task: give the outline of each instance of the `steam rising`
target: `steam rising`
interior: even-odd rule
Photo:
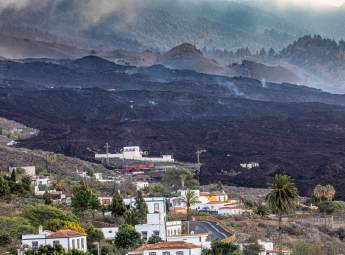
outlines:
[[[262,87],[265,88],[266,88],[266,83],[264,77],[261,81]]]

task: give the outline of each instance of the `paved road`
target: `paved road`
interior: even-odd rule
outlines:
[[[232,234],[223,229],[221,226],[217,225],[218,224],[217,222],[207,221],[189,221],[189,228],[190,231],[194,231],[195,234],[199,234],[208,233],[207,241],[211,241],[215,239],[217,237],[219,241],[228,237],[232,236]],[[188,222],[183,222],[187,224],[188,224]]]

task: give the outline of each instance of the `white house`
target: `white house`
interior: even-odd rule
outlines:
[[[164,197],[158,197],[148,198],[149,197],[145,198],[144,199],[147,204],[149,213],[154,213],[156,212],[163,213],[165,217],[166,213],[166,198]],[[124,202],[127,207],[128,205],[130,209],[134,207],[135,205],[135,198],[132,197],[132,198],[123,199]]]
[[[27,166],[25,167],[20,167],[22,168],[24,169],[26,174],[32,176],[36,175],[35,174],[35,166]],[[9,173],[11,174],[13,170],[17,170],[15,169],[20,168],[18,167],[9,167]]]
[[[87,250],[87,241],[86,234],[82,234],[71,230],[60,230],[56,232],[46,231],[42,231],[41,225],[39,229],[39,234],[35,235],[30,234],[21,236],[22,242],[23,245],[27,245],[37,250],[40,245],[46,245],[50,244],[52,247],[56,244],[61,244],[63,248],[67,251],[74,248],[86,252]]]
[[[271,250],[267,249],[264,254],[265,255],[277,255],[279,252],[279,245],[275,245],[274,247],[272,244],[273,248]],[[282,248],[282,253],[285,254],[290,254],[291,252],[284,244]]]
[[[271,242],[263,242],[260,240],[258,240],[258,244],[262,245],[264,249],[264,251],[260,252],[259,255],[265,255],[270,254],[268,255],[273,255],[273,253],[272,253],[274,249],[273,243]],[[244,246],[251,245],[248,243],[240,243],[239,246],[240,250],[243,251]],[[274,255],[276,255],[275,253]],[[279,251],[279,248],[278,249]]]
[[[241,167],[249,169],[256,167],[259,167],[259,163],[251,162],[249,163],[245,163],[241,164],[240,163]]]
[[[149,185],[149,183],[144,181],[136,181],[135,184],[137,188],[137,190],[140,190],[144,188],[144,187],[148,187]]]
[[[182,228],[181,221],[169,221],[167,222],[166,223],[166,235],[169,236],[174,236],[172,235],[176,236],[181,234],[182,232]]]
[[[200,209],[202,210],[213,211],[217,211],[221,208],[227,203],[223,201],[212,201],[210,202],[209,202],[205,204],[204,203]]]
[[[150,244],[142,246],[135,250],[130,252],[128,252],[128,254],[133,255],[201,255],[202,253],[202,247],[197,245],[188,243],[184,241],[174,241],[170,242],[161,242],[154,244]]]
[[[243,214],[241,213],[245,210],[243,210],[240,208],[236,206],[224,206],[226,207],[222,207],[218,209],[218,214],[232,215]]]
[[[185,242],[200,246],[203,248],[210,248],[211,246],[211,242],[206,240],[208,236],[208,233],[204,233],[206,234],[191,234],[177,235],[167,236],[167,242],[181,241],[185,241]]]
[[[35,185],[36,186],[47,185],[47,186],[49,185],[51,181],[50,178],[49,178],[45,176],[32,176],[31,179],[31,183]]]
[[[148,213],[147,216],[147,224],[141,224],[135,225],[135,229],[140,233],[141,233],[142,239],[143,239],[147,242],[149,238],[153,235],[161,236],[159,237],[163,240],[166,240],[165,221],[165,214],[161,213]]]
[[[87,178],[88,176],[87,172],[78,172],[78,169],[76,173],[79,177],[83,178]]]
[[[102,231],[104,235],[104,238],[107,239],[111,240],[115,239],[116,234],[118,231],[118,227],[106,227],[102,228],[97,228]]]
[[[94,173],[94,175],[97,180],[101,180],[102,178],[102,173]]]

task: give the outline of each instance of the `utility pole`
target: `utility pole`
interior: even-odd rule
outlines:
[[[197,166],[197,170],[196,168],[198,176],[198,180],[199,182],[200,168],[200,154],[204,152],[206,152],[206,150],[204,149],[200,150],[199,150],[196,152],[197,156],[198,163]]]
[[[105,147],[106,149],[107,159],[107,163],[109,166],[109,148],[110,146],[108,144],[107,142]]]

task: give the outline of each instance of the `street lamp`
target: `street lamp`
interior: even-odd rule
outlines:
[[[95,242],[92,244],[96,244],[97,245],[98,255],[100,255],[99,244],[99,242]]]
[[[197,166],[197,170],[196,168],[198,175],[198,180],[199,182],[200,168],[200,154],[204,152],[206,152],[206,150],[204,149],[200,150],[199,150],[196,152],[197,156],[198,163]]]

